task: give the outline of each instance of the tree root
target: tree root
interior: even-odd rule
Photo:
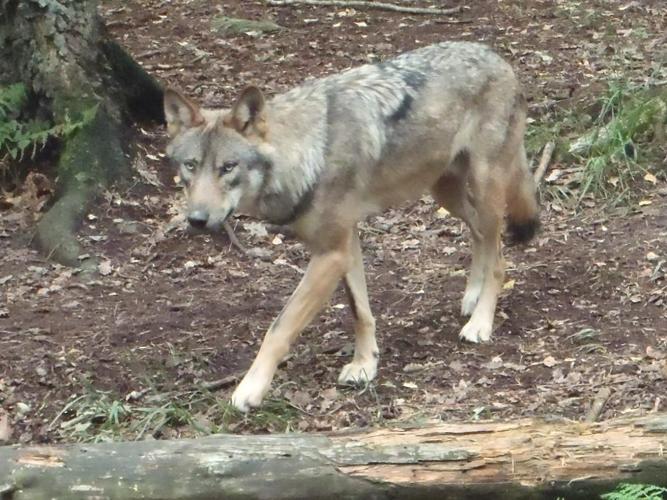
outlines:
[[[57,195],[57,200],[37,225],[36,242],[39,248],[48,258],[67,266],[79,266],[80,249],[76,236],[76,231],[88,205],[97,192],[129,169],[129,164],[122,150],[121,127],[101,105],[94,118],[67,140],[58,165],[58,173],[60,180],[60,191]]]

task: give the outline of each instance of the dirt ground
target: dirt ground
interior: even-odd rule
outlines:
[[[10,426],[9,442],[47,442],[92,438],[114,415],[86,414],[82,403],[96,397],[125,406],[117,415],[120,432],[109,436],[189,436],[203,432],[312,431],[379,425],[400,425],[430,419],[505,419],[529,415],[583,419],[598,391],[606,386],[613,392],[600,418],[665,410],[667,391],[667,190],[664,175],[638,186],[640,194],[632,205],[611,209],[592,199],[576,212],[545,194],[542,232],[527,248],[507,248],[508,273],[497,313],[493,343],[477,346],[457,340],[463,321],[458,312],[470,255],[466,228],[441,213],[429,197],[375,216],[361,225],[371,305],[376,315],[381,357],[377,381],[363,389],[335,387],[336,377],[352,351],[351,313],[341,290],[302,336],[277,374],[266,406],[244,417],[227,406],[236,378],[249,366],[265,331],[298,282],[309,258],[300,243],[245,217],[234,221],[237,237],[262,258],[244,256],[222,235],[189,235],[177,213],[179,193],[162,152],[166,140],[163,128],[138,129],[139,176],[104,196],[90,210],[79,237],[86,254],[100,258],[99,272],[91,277],[48,262],[30,248],[30,228],[36,216],[34,200],[0,206],[0,414]],[[316,7],[266,7],[262,1],[105,1],[100,9],[111,31],[150,72],[209,106],[225,106],[245,84],[257,84],[269,93],[282,91],[310,76],[320,76],[441,40],[478,40],[491,44],[513,63],[526,87],[533,121],[557,106],[577,106],[604,88],[605,78],[620,68],[639,81],[660,65],[667,13],[662,1],[465,1],[463,11],[450,17],[408,15],[382,11]],[[272,20],[285,28],[275,33],[225,34],[211,29],[211,17],[221,15]],[[136,412],[163,407],[161,426],[144,420],[141,433],[130,424]],[[220,381],[212,394],[201,388],[210,381]]]

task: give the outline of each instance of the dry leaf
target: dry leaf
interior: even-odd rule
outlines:
[[[644,176],[644,180],[645,180],[655,185],[656,183],[657,185],[658,180],[655,175],[651,174],[652,173],[648,173]]]
[[[544,357],[543,364],[546,366],[550,368],[556,365],[557,363],[556,359],[552,356],[547,356],[545,359]]]
[[[663,359],[667,356],[667,355],[659,350],[655,349],[651,346],[647,346],[646,349],[646,354],[649,358],[658,360]]]
[[[503,366],[503,362],[501,357],[499,356],[495,356],[490,362],[485,365],[486,368],[493,370],[500,368]]]
[[[410,363],[406,365],[405,365],[403,369],[404,373],[411,373],[420,371],[426,368],[426,366],[422,364],[418,363]]]
[[[436,212],[436,218],[441,219],[443,219],[449,216],[449,212],[443,207],[440,207]]]
[[[99,263],[98,267],[98,271],[102,276],[106,276],[112,273],[113,269],[110,261],[106,260],[108,261],[103,261]]]
[[[512,280],[508,280],[503,286],[503,289],[506,290],[510,290],[514,288],[516,282],[514,279],[510,279]]]

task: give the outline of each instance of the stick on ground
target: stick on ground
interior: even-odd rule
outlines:
[[[596,422],[599,418],[606,403],[611,395],[611,390],[607,387],[603,387],[605,388],[600,389],[597,394],[586,417],[585,421],[588,423]]]
[[[227,220],[223,223],[223,227],[229,239],[231,244],[237,248],[241,253],[246,254],[248,252],[244,245],[241,243],[235,234],[233,229]]]
[[[374,2],[362,0],[267,0],[269,6],[311,5],[320,6],[330,6],[352,8],[382,10],[412,14],[429,15],[450,15],[460,12],[462,8],[458,6],[446,9],[411,7],[379,2]]]
[[[539,184],[547,169],[553,153],[555,146],[554,141],[549,141],[545,146],[543,150],[539,165],[536,170],[534,175],[535,183]]]

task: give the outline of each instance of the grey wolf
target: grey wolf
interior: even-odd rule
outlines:
[[[438,204],[467,223],[471,235],[472,263],[460,310],[470,318],[460,332],[460,338],[473,342],[490,340],[497,298],[505,277],[500,237],[505,214],[511,236],[520,241],[528,240],[537,230],[539,210],[523,144],[526,104],[514,71],[501,57],[483,45],[452,41],[425,47],[381,63],[366,65],[305,83],[268,101],[258,87],[246,87],[229,110],[204,110],[175,90],[166,89],[164,103],[170,141],[166,153],[179,167],[188,202],[188,220],[193,227],[216,229],[236,210],[282,225],[288,225],[313,255],[300,284],[269,328],[253,364],[233,394],[232,403],[243,412],[260,403],[270,387],[274,372],[299,333],[328,301],[342,277],[354,315],[355,349],[353,360],[341,370],[339,383],[357,383],[375,377],[379,357],[356,224],[366,216],[429,191]]]

